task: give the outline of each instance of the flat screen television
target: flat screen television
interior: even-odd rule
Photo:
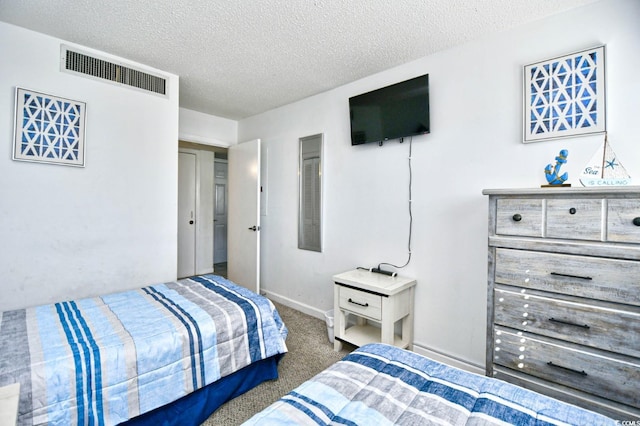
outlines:
[[[428,74],[349,98],[351,133],[351,145],[357,145],[375,142],[381,143],[388,140],[429,133],[430,131]]]

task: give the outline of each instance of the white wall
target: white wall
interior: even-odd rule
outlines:
[[[413,138],[413,226],[412,261],[400,274],[417,277],[415,339],[418,346],[479,365],[484,364],[486,332],[487,240],[487,199],[480,194],[483,188],[514,187],[537,187],[545,182],[543,170],[563,148],[570,150],[566,170],[574,187],[579,185],[577,175],[604,139],[592,136],[528,144],[522,144],[522,66],[531,63],[606,43],[609,141],[628,171],[640,184],[640,120],[636,117],[640,108],[640,56],[636,53],[640,40],[640,3],[635,0],[606,0],[520,28],[445,51],[240,122],[238,140],[261,139],[269,151],[269,213],[262,220],[262,286],[272,297],[317,314],[332,307],[332,275],[359,266],[375,266],[380,262],[403,264],[407,257],[408,215],[408,143],[350,147],[348,97],[425,73],[430,75],[432,134]],[[324,252],[316,253],[297,249],[297,138],[324,132]]]
[[[184,108],[179,108],[179,136],[180,140],[214,146],[227,147],[234,145],[237,141],[238,122],[237,121],[198,112]]]
[[[60,72],[60,40],[0,22],[0,49],[3,58],[0,70],[0,194],[0,311],[4,310],[125,289],[171,280],[176,278],[177,214],[178,92],[178,78],[167,73],[169,94],[166,98],[95,80]],[[82,168],[12,161],[13,119],[16,86],[83,101],[87,103],[86,140],[86,167]],[[140,65],[133,65],[144,70],[159,72]]]

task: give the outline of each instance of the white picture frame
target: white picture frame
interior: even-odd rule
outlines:
[[[529,143],[560,138],[602,133],[606,132],[605,46],[600,46],[524,66],[524,92],[523,143]]]
[[[23,88],[16,87],[15,118],[13,153],[13,160],[54,164],[81,167],[85,167],[85,127],[86,103]]]

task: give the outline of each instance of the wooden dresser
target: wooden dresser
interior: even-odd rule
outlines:
[[[640,420],[640,187],[601,188],[496,189],[483,191],[489,198],[488,306],[486,374],[604,414],[618,420]]]

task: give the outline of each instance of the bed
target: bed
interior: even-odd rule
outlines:
[[[320,425],[333,424],[356,425],[419,425],[424,424],[457,425],[503,424],[528,425],[570,424],[579,425],[617,425],[614,420],[499,380],[471,373],[436,362],[415,353],[384,344],[369,344],[359,348],[248,420],[244,425]]]
[[[103,296],[3,312],[0,324],[0,386],[20,382],[18,425],[111,425],[126,422],[133,424],[199,424],[220,405],[263,381],[277,377],[277,362],[287,351],[285,342],[287,330],[274,306],[269,300],[218,276],[205,275]]]

